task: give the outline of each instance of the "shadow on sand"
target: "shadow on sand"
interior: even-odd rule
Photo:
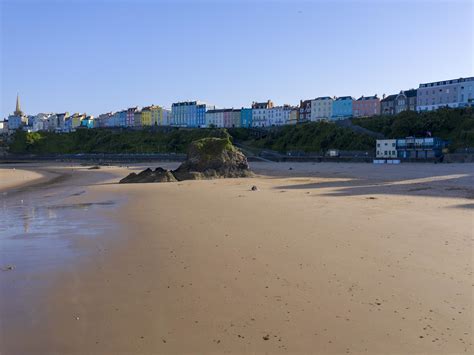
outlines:
[[[399,180],[382,180],[358,178],[340,180],[293,184],[277,186],[275,189],[284,190],[296,189],[300,190],[317,189],[331,189],[322,194],[328,196],[336,196],[383,195],[428,196],[433,197],[458,198],[474,199],[474,175],[470,174],[451,174],[453,175],[435,176],[429,176],[420,178]],[[471,208],[469,203],[466,208]]]

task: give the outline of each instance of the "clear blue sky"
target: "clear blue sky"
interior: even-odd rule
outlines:
[[[415,87],[420,83],[473,75],[474,6],[472,0],[316,1],[135,1],[46,1],[0,0],[1,103],[0,119],[13,112],[16,94],[20,93],[23,109],[29,114],[41,112],[86,112],[94,115],[138,105],[159,104],[169,108],[174,101],[199,99],[224,107],[248,106],[253,100],[271,99],[277,104],[297,104],[300,100],[323,96],[388,94]]]

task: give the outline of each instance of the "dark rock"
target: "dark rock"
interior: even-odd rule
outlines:
[[[257,191],[258,189],[258,187],[254,185],[251,187],[251,191]]]
[[[129,174],[129,175],[120,181],[120,183],[139,183],[162,182],[173,182],[177,181],[172,172],[168,170],[158,167],[154,171],[149,168],[143,171],[138,174],[134,173]]]
[[[173,182],[174,181],[193,180],[222,178],[235,178],[252,176],[253,175],[249,168],[245,155],[233,146],[229,138],[204,138],[191,143],[188,149],[187,159],[174,171],[158,168],[153,171],[149,168],[138,174],[132,173],[120,181],[121,183]]]
[[[91,166],[93,167],[89,167],[88,170],[96,170],[101,168],[98,166]]]
[[[252,175],[245,155],[233,146],[229,138],[204,138],[191,143],[188,149],[187,159],[173,173],[178,180],[191,180],[202,179],[225,178],[232,178],[247,177]]]

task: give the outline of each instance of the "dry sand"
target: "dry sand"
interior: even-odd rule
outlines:
[[[399,354],[472,353],[473,301],[473,231],[474,165],[403,164],[399,166],[375,166],[367,164],[293,164],[253,163],[253,169],[262,175],[254,178],[155,184],[118,185],[113,183],[131,171],[127,168],[105,167],[97,171],[61,166],[47,169],[71,176],[68,180],[43,188],[28,192],[43,197],[61,193],[61,204],[87,206],[103,201],[118,201],[112,208],[95,208],[86,228],[99,228],[100,222],[116,226],[112,231],[104,231],[93,237],[77,236],[68,247],[79,252],[73,259],[45,271],[22,270],[21,259],[15,270],[0,273],[1,354],[221,354],[225,353],[242,354],[341,354],[346,353]],[[66,218],[80,218],[78,211]],[[249,191],[255,184],[259,191]]]
[[[14,188],[16,188],[37,182],[46,177],[43,174],[39,172],[13,168],[10,168],[0,168],[0,191],[5,191]]]

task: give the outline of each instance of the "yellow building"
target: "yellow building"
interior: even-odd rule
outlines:
[[[153,105],[153,106],[150,107],[151,115],[151,125],[156,125],[161,126],[164,124],[163,119],[163,112],[162,107]]]
[[[86,118],[86,115],[84,114],[75,113],[70,117],[72,120],[72,130],[74,130],[81,125],[81,121]]]
[[[299,120],[299,111],[298,109],[294,109],[290,111],[289,120],[288,119],[288,124],[297,124]]]
[[[152,124],[152,111],[151,109],[153,106],[149,107],[145,107],[142,109],[141,116],[141,125],[144,127],[151,126]]]

